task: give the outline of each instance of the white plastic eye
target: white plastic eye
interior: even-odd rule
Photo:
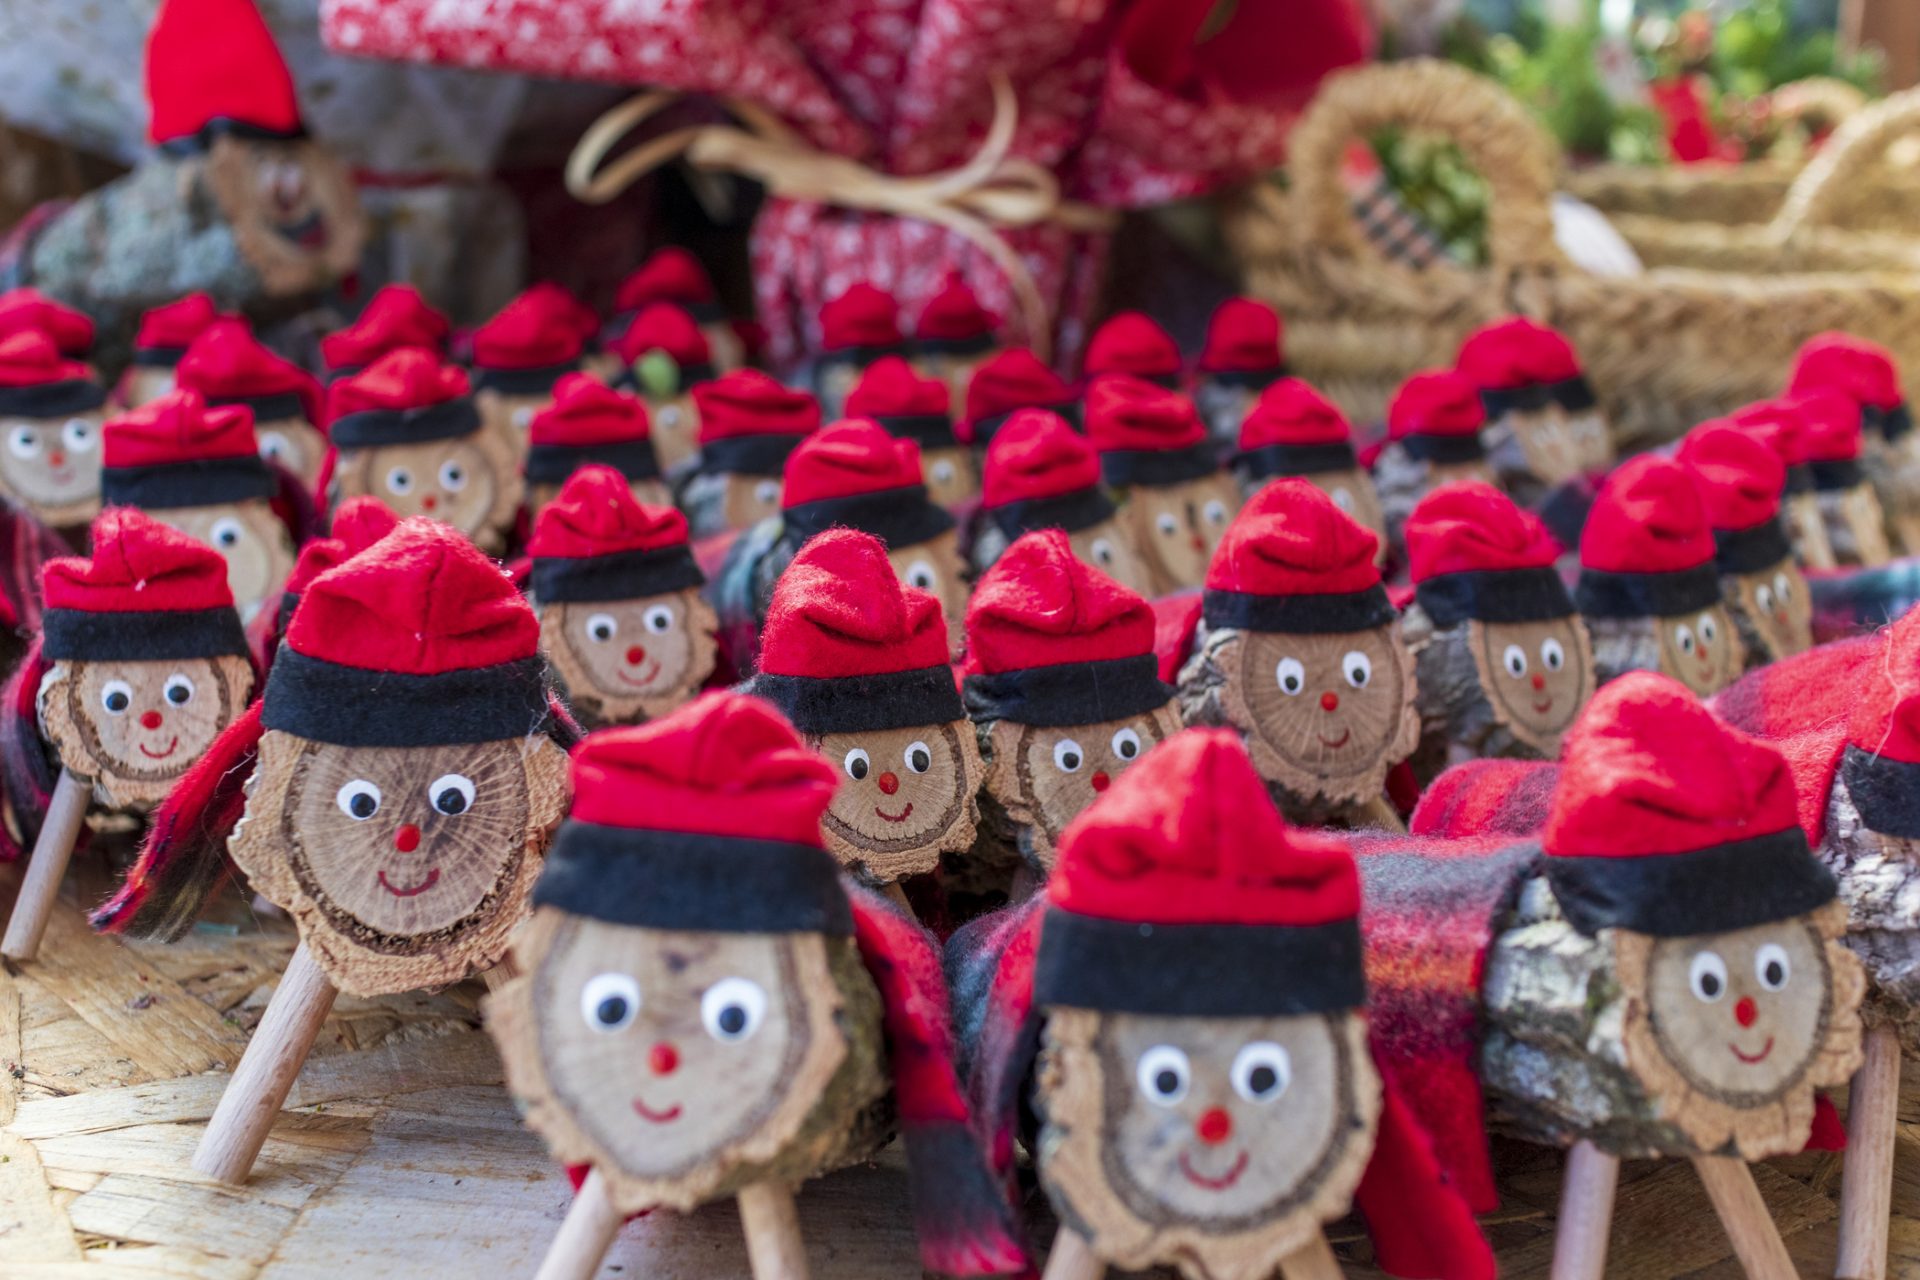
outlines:
[[[932,480],[940,484],[948,484],[953,482],[955,478],[955,467],[951,461],[943,459],[934,463],[931,469]]]
[[[867,777],[870,770],[870,757],[864,749],[854,748],[846,753],[843,759],[843,767],[848,776],[855,781],[860,781]]]
[[[283,433],[275,431],[261,434],[259,438],[259,453],[262,458],[275,462],[285,462],[292,454],[291,442]]]
[[[1787,951],[1779,944],[1769,943],[1757,948],[1755,955],[1755,973],[1762,986],[1769,991],[1779,991],[1787,985],[1791,977],[1791,963]]]
[[[34,458],[40,453],[41,445],[38,431],[30,427],[17,427],[8,433],[7,443],[9,451],[16,457],[24,460]]]
[[[94,424],[86,420],[77,418],[68,420],[62,427],[62,439],[67,450],[77,453],[90,451],[97,444],[98,434]]]
[[[1782,572],[1776,574],[1773,582],[1774,594],[1783,607],[1790,603],[1793,597],[1792,581],[1786,573]]]
[[[1186,1097],[1190,1084],[1191,1068],[1188,1056],[1179,1049],[1166,1044],[1148,1048],[1139,1058],[1136,1069],[1136,1079],[1139,1090],[1149,1102],[1162,1106],[1174,1106]]]
[[[1528,668],[1527,656],[1519,644],[1510,644],[1503,650],[1502,661],[1503,667],[1510,676],[1517,679],[1525,676]]]
[[[524,430],[529,428],[534,412],[533,406],[521,406],[514,409],[510,416],[510,421],[514,427]]]
[[[414,479],[410,469],[403,467],[393,467],[388,472],[386,478],[386,486],[390,492],[398,496],[404,496],[412,492],[414,485]]]
[[[1355,508],[1355,501],[1351,492],[1343,486],[1332,489],[1330,496],[1334,504],[1343,511],[1351,515]]]
[[[669,606],[657,605],[649,608],[643,616],[643,621],[648,631],[654,634],[665,634],[673,628],[675,621],[675,614]]]
[[[703,994],[701,1002],[701,1016],[704,1027],[714,1039],[725,1042],[738,1042],[751,1037],[763,1021],[767,1006],[767,994],[760,985],[746,978],[730,977],[716,983]]]
[[[658,410],[654,417],[654,423],[664,428],[671,429],[679,425],[683,416],[681,408],[675,404],[670,404]]]
[[[915,774],[924,774],[930,770],[932,763],[931,749],[926,742],[917,740],[909,744],[903,753],[903,760],[908,770]]]
[[[1130,762],[1139,756],[1142,746],[1139,735],[1133,728],[1123,728],[1115,733],[1111,740],[1111,750],[1116,759]]]
[[[1715,619],[1711,613],[1702,613],[1697,620],[1698,633],[1702,643],[1711,646],[1717,638],[1718,627]]]
[[[468,481],[467,469],[457,461],[448,460],[439,467],[438,477],[440,485],[446,492],[457,493],[464,489]]]
[[[1725,993],[1728,983],[1727,968],[1723,959],[1718,953],[1711,951],[1702,951],[1695,954],[1690,964],[1689,981],[1691,989],[1698,999],[1706,1003],[1717,1002]]]
[[[1156,528],[1163,537],[1174,537],[1179,531],[1179,522],[1176,516],[1168,512],[1163,512],[1156,518]]]
[[[1084,752],[1079,743],[1071,738],[1062,738],[1053,747],[1053,757],[1056,767],[1065,773],[1076,773],[1085,763]]]
[[[379,810],[382,799],[382,793],[379,787],[369,780],[355,779],[341,786],[336,795],[336,803],[343,813],[357,821],[364,821],[374,816]]]
[[[591,1029],[605,1033],[618,1032],[632,1023],[641,1008],[641,993],[638,982],[632,976],[622,973],[609,972],[596,975],[587,981],[581,989],[580,1008],[583,1019]]]
[[[1557,639],[1547,638],[1542,643],[1540,651],[1542,661],[1548,670],[1557,672],[1563,669],[1565,664],[1565,654],[1563,646]]]
[[[123,680],[110,680],[102,687],[101,702],[104,709],[108,714],[117,716],[125,713],[131,705],[132,693],[130,684]]]
[[[1692,628],[1686,624],[1682,623],[1675,626],[1673,634],[1676,645],[1684,654],[1691,655],[1696,651],[1696,639]]]
[[[1097,538],[1092,541],[1090,549],[1094,561],[1102,568],[1110,568],[1116,560],[1116,553],[1112,542],[1106,538]]]
[[[1755,600],[1757,608],[1763,613],[1771,613],[1774,608],[1775,597],[1771,586],[1762,584],[1755,588]]]
[[[754,494],[755,500],[764,506],[772,507],[778,504],[780,497],[780,483],[775,480],[768,479],[759,481],[755,486]]]
[[[220,549],[230,549],[240,542],[243,531],[241,524],[238,519],[231,517],[224,517],[214,522],[210,531],[210,538],[213,545]]]
[[[173,706],[183,706],[191,702],[196,690],[194,680],[182,673],[172,673],[164,684],[164,698]]]
[[[433,808],[440,813],[451,816],[463,813],[472,806],[475,794],[475,786],[471,779],[463,775],[449,773],[438,778],[429,786],[428,793]]]
[[[1202,509],[1202,517],[1207,523],[1223,528],[1228,522],[1228,511],[1225,503],[1218,499],[1213,499],[1205,503]]]
[[[618,633],[618,621],[613,615],[606,613],[594,613],[587,618],[585,624],[585,632],[590,639],[602,643],[612,640]]]
[[[931,592],[935,590],[937,585],[937,576],[930,562],[923,559],[911,563],[903,576],[906,584],[919,590]]]
[[[1342,671],[1349,684],[1356,689],[1365,688],[1371,680],[1371,661],[1365,654],[1358,651],[1350,651],[1342,658]]]
[[[1295,658],[1289,657],[1280,660],[1276,668],[1276,680],[1281,691],[1291,696],[1300,694],[1305,688],[1305,674],[1303,662]]]
[[[1268,1104],[1280,1097],[1288,1088],[1291,1078],[1290,1056],[1285,1048],[1271,1041],[1256,1041],[1243,1046],[1236,1055],[1230,1071],[1230,1080],[1236,1092],[1248,1102]]]

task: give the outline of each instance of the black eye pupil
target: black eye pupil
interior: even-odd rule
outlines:
[[[349,802],[351,810],[355,817],[363,819],[371,817],[377,811],[377,805],[372,796],[366,793],[360,793],[353,796]]]
[[[930,768],[931,762],[929,753],[924,750],[917,750],[912,753],[910,762],[916,772],[925,772]]]
[[[1064,755],[1063,760],[1066,768],[1070,770],[1078,768],[1081,762],[1080,756],[1075,753],[1069,752]]]
[[[1716,975],[1709,973],[1702,975],[1700,982],[1703,992],[1709,996],[1717,995],[1721,987],[1720,981]]]
[[[728,1035],[738,1035],[744,1030],[747,1022],[746,1010],[737,1005],[729,1005],[719,1012],[717,1022],[722,1032]]]
[[[1263,1094],[1271,1090],[1278,1082],[1277,1074],[1271,1067],[1262,1065],[1254,1068],[1249,1075],[1249,1084],[1253,1092],[1257,1094]]]
[[[1770,985],[1777,986],[1782,984],[1785,980],[1785,972],[1779,961],[1772,961],[1766,966],[1765,975],[1767,981]]]
[[[863,780],[868,774],[868,765],[866,761],[861,759],[855,759],[849,767],[850,775],[856,780]]]
[[[1136,754],[1137,748],[1132,742],[1126,741],[1121,744],[1119,752],[1122,758],[1130,759]]]
[[[628,1007],[625,998],[617,996],[609,996],[596,1007],[596,1017],[604,1025],[612,1026],[617,1025],[626,1017]]]
[[[117,692],[106,695],[105,704],[110,711],[118,712],[126,709],[130,700],[126,694]]]
[[[612,633],[612,629],[604,624],[600,624],[594,628],[593,634],[596,639],[605,640],[611,637]]]
[[[167,699],[176,705],[184,705],[191,696],[189,690],[182,686],[172,686],[167,691]]]
[[[1170,1069],[1163,1069],[1155,1075],[1154,1080],[1155,1089],[1164,1096],[1173,1094],[1178,1091],[1180,1083],[1178,1075]]]
[[[436,799],[436,807],[442,812],[450,815],[462,813],[467,807],[467,800],[463,793],[456,789],[451,787],[442,791]]]

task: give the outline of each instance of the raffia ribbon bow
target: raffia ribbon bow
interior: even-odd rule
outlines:
[[[1111,211],[1062,199],[1055,176],[1038,163],[1008,155],[1018,118],[1017,100],[1009,80],[998,74],[992,80],[994,110],[987,135],[972,157],[957,167],[929,175],[899,176],[884,174],[846,157],[817,149],[771,113],[751,103],[727,99],[726,106],[744,127],[712,123],[669,131],[626,152],[601,171],[601,162],[626,133],[680,99],[679,93],[645,92],[603,114],[582,136],[565,169],[568,191],[583,202],[597,204],[611,200],[635,180],[670,160],[680,159],[697,168],[754,178],[776,195],[857,210],[883,212],[941,225],[970,242],[998,266],[1010,284],[1036,352],[1046,359],[1050,331],[1049,312],[1031,272],[1000,231],[1050,222],[1078,231],[1109,231],[1118,220]]]

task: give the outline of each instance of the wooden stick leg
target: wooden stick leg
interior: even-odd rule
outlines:
[[[610,1201],[603,1176],[595,1169],[589,1172],[537,1271],[536,1280],[592,1280],[621,1224],[621,1219]]]
[[[263,1017],[218,1104],[192,1160],[193,1168],[204,1174],[232,1184],[244,1183],[338,993],[303,943],[296,948]]]
[[[889,881],[882,886],[880,891],[886,897],[897,905],[910,916],[914,915],[913,910],[901,884],[897,881]]]
[[[1604,1274],[1619,1171],[1619,1159],[1584,1140],[1576,1143],[1568,1153],[1557,1223],[1551,1280],[1600,1280]]]
[[[481,972],[480,976],[489,992],[498,991],[513,979],[517,973],[510,957],[503,956],[497,963]]]
[[[1772,1219],[1746,1162],[1735,1157],[1705,1156],[1693,1158],[1692,1163],[1701,1180],[1739,1260],[1749,1280],[1798,1280],[1798,1273]]]
[[[1105,1265],[1093,1252],[1083,1237],[1069,1227],[1062,1225],[1056,1235],[1044,1271],[1043,1280],[1102,1280],[1106,1271]]]
[[[1309,1242],[1280,1260],[1280,1270],[1283,1280],[1343,1280],[1343,1273],[1338,1260],[1322,1233],[1317,1231]]]
[[[88,808],[92,785],[64,768],[56,783],[45,819],[37,837],[0,949],[5,956],[16,961],[34,960]]]
[[[771,1181],[753,1184],[739,1192],[737,1201],[749,1257],[751,1274],[754,1280],[807,1280],[808,1269],[792,1191],[786,1186]]]
[[[1901,1054],[1897,1035],[1890,1027],[1878,1026],[1866,1031],[1863,1064],[1851,1084],[1848,1123],[1848,1139],[1843,1168],[1838,1254],[1835,1275],[1839,1280],[1885,1280],[1889,1230]]]

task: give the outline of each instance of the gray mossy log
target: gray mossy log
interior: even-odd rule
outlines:
[[[1023,863],[1044,878],[1045,870],[1034,845],[1032,825],[1017,821],[987,786],[983,785],[978,794],[980,816],[974,845],[965,856],[968,874],[959,887],[966,889],[993,887],[1004,889],[1014,869]],[[1000,722],[995,719],[977,719],[972,721],[981,755],[990,778],[995,759],[993,728]]]
[[[1920,841],[1882,835],[1865,828],[1843,779],[1837,773],[1828,800],[1826,833],[1817,852],[1836,877],[1847,912],[1846,946],[1862,959],[1868,978],[1868,996],[1862,1011],[1868,1026],[1889,1025],[1897,1032],[1904,1053],[1920,1056]]]
[[[1402,633],[1416,658],[1416,706],[1422,723],[1423,756],[1446,762],[1444,745],[1435,757],[1433,742],[1456,745],[1478,758],[1539,758],[1539,753],[1521,741],[1502,723],[1487,697],[1470,644],[1467,623],[1438,629],[1416,602],[1402,614]]]
[[[1885,563],[1890,557],[1884,511],[1876,488],[1865,484],[1848,488],[1816,490],[1813,497],[1835,558],[1843,566],[1871,566]]]
[[[1603,684],[1631,671],[1660,671],[1661,655],[1655,618],[1585,617],[1585,622],[1591,638],[1597,682]]]

